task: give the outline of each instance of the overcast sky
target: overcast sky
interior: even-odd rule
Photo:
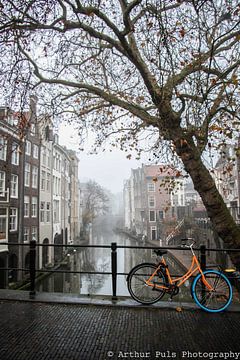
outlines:
[[[89,179],[95,180],[97,183],[115,193],[119,192],[123,190],[123,184],[124,180],[129,178],[131,173],[131,168],[141,167],[142,161],[132,160],[128,160],[126,157],[127,154],[118,150],[101,152],[97,155],[88,155],[87,150],[83,152],[78,150],[79,146],[78,139],[76,135],[76,131],[68,125],[61,124],[59,128],[59,143],[66,146],[68,148],[76,151],[79,159],[79,173],[80,181],[84,182]]]

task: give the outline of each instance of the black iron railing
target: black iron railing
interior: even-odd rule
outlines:
[[[35,241],[32,241],[28,244],[11,243],[1,242],[0,245],[23,246],[29,246],[29,268],[15,268],[5,267],[0,268],[0,271],[22,271],[29,272],[30,279],[29,296],[31,299],[35,298],[36,292],[36,276],[37,272],[46,273],[61,273],[84,274],[92,274],[111,275],[112,279],[112,299],[115,300],[117,299],[117,277],[120,275],[129,275],[126,273],[117,271],[117,249],[127,249],[150,250],[159,249],[160,247],[152,246],[131,246],[119,245],[115,242],[110,245],[82,245],[76,244],[72,245],[54,244],[40,244]],[[36,269],[36,263],[37,247],[59,247],[66,250],[72,249],[83,248],[103,248],[111,250],[111,271],[107,271],[103,272],[99,271],[82,271],[54,269]],[[194,248],[195,251],[199,251],[199,258],[200,264],[202,269],[205,270],[207,266],[207,252],[239,252],[240,254],[240,249],[218,249],[208,248],[204,245],[202,245],[198,248]],[[179,250],[190,251],[190,248],[184,247],[171,247],[162,247],[160,248],[164,250]]]

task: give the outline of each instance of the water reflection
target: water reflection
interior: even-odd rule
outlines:
[[[112,295],[112,280],[111,275],[91,274],[55,273],[44,279],[37,287],[37,291],[71,293],[75,294],[104,295]],[[62,268],[63,269],[79,272],[111,272],[111,248],[81,248],[72,250],[66,258],[66,262]],[[121,249],[117,248],[117,269],[118,273],[127,273],[136,265],[143,262],[155,262],[155,257],[151,250],[143,249]],[[135,241],[128,238],[124,235],[116,234],[110,231],[103,233],[99,233],[92,237],[90,245],[110,245],[113,241],[119,245],[130,246],[136,246],[140,244]],[[117,281],[117,296],[129,296],[126,281],[126,275],[119,275]],[[178,264],[169,255],[166,259],[169,264],[170,273],[177,274],[181,273]],[[186,301],[191,300],[189,288],[183,287],[183,291],[176,298]]]

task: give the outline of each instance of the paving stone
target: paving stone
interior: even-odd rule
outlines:
[[[179,312],[170,309],[121,307],[86,305],[74,305],[52,304],[28,302],[16,302],[7,300],[0,303],[0,360],[105,360],[128,359],[211,359],[211,353],[218,352],[228,353],[230,359],[240,359],[240,312],[228,312],[217,314],[209,314],[196,309]],[[232,357],[234,352],[239,353],[238,357]],[[224,358],[220,356],[214,359]]]

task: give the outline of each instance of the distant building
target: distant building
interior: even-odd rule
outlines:
[[[142,167],[137,169],[132,170],[130,179],[125,182],[124,187],[124,201],[125,223],[125,227],[135,234],[147,237],[148,239],[153,240],[164,239],[166,236],[163,223],[167,221],[177,221],[177,206],[185,206],[184,185],[183,179],[177,172],[177,171],[169,166],[161,165],[142,165]],[[173,181],[175,181],[175,188],[172,187]]]

